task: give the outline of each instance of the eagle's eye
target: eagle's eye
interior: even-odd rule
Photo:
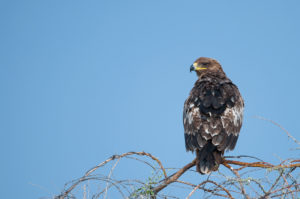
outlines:
[[[210,63],[202,63],[203,66],[206,66]]]

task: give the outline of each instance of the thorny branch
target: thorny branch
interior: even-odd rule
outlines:
[[[167,178],[167,174],[165,169],[159,159],[153,156],[152,154],[144,152],[130,152],[120,155],[114,155],[109,158],[103,162],[94,167],[88,171],[87,171],[85,175],[78,180],[62,194],[57,197],[58,198],[63,198],[69,194],[77,185],[84,181],[88,180],[88,177],[95,171],[99,168],[104,166],[105,165],[109,162],[116,159],[120,159],[127,156],[133,155],[148,156],[159,164],[161,170],[162,170],[165,177],[166,178]]]
[[[207,183],[211,183],[220,188],[225,192],[226,192],[228,196],[226,197],[233,199],[233,198],[229,191],[221,185],[219,185],[219,184],[215,182],[210,180],[207,180],[203,182],[196,186],[195,187],[192,191],[187,197],[187,199],[188,199],[193,195],[195,191],[201,187],[203,185]],[[227,196],[222,196],[225,197]]]
[[[238,179],[238,180],[241,190],[242,196],[243,194],[245,198],[249,199],[249,197],[246,193],[243,183],[241,182],[241,178],[238,172],[236,171],[238,170],[233,169],[227,162],[226,164],[226,160],[225,162],[224,160],[222,164],[234,173]]]
[[[60,199],[67,198],[69,193],[82,182],[86,181],[91,179],[93,172],[94,172],[101,167],[114,160],[120,160],[121,158],[133,155],[146,156],[150,158],[156,162],[159,166],[159,170],[161,170],[165,178],[156,186],[152,188],[153,194],[156,195],[165,188],[173,183],[183,182],[178,180],[181,176],[196,164],[196,159],[189,163],[184,166],[176,172],[168,176],[166,170],[160,160],[154,156],[149,153],[143,152],[129,152],[121,155],[114,155],[109,158],[86,172],[86,174],[73,183],[73,184],[58,196],[55,198]],[[229,169],[234,173],[238,180],[238,184],[240,185],[240,189],[241,193],[245,198],[249,198],[244,187],[244,184],[238,172],[239,171],[246,168],[252,167],[277,170],[282,170],[288,168],[296,168],[300,167],[300,160],[293,160],[285,164],[273,165],[266,162],[253,162],[251,163],[238,161],[228,160],[224,159],[222,165]],[[201,189],[207,192],[214,192],[200,186],[209,183],[214,184],[218,188],[224,191],[227,195],[226,197],[232,198],[233,198],[229,190],[217,183],[209,180],[206,180],[199,184],[193,186],[194,189],[190,193],[187,198],[194,194],[197,189]],[[272,185],[269,191],[264,193],[267,196],[278,192],[283,190],[284,188],[273,190],[278,183],[279,179],[283,177],[282,173],[275,181]],[[290,190],[291,187],[296,187],[300,184],[288,185],[285,179],[285,187],[290,193],[295,192],[300,190]],[[112,170],[117,166],[115,163],[109,174],[108,179],[109,179],[112,174]],[[108,186],[106,186],[104,193],[106,193],[108,189]],[[234,169],[231,165],[240,166]],[[106,183],[109,183],[110,181],[106,179]]]
[[[229,198],[243,197],[248,199],[253,197],[250,192],[257,194],[253,198],[272,198],[283,197],[298,198],[300,192],[299,173],[295,175],[293,172],[297,170],[300,166],[300,159],[287,159],[276,165],[271,164],[256,157],[246,155],[234,156],[225,156],[221,164],[232,172],[235,177],[231,177],[218,171],[220,175],[215,175],[216,180],[212,180],[208,178],[199,183],[192,183],[178,179],[187,172],[191,172],[196,163],[196,159],[179,169],[173,168],[165,168],[160,160],[156,157],[149,153],[143,152],[129,152],[119,155],[114,155],[86,172],[82,177],[66,185],[67,188],[59,195],[54,199],[61,199],[76,198],[73,194],[74,189],[80,184],[89,180],[96,180],[106,183],[105,188],[101,191],[95,194],[92,198],[100,198],[101,194],[105,199],[109,189],[114,187],[123,198],[137,199],[146,198],[156,199],[157,197],[168,198],[179,198],[176,196],[164,195],[160,194],[161,191],[177,183],[186,186],[191,190],[187,196],[188,199],[198,190],[211,194],[205,197],[208,198],[214,196]],[[143,163],[151,168],[157,174],[162,172],[163,179],[153,179],[151,177],[149,182],[144,182],[136,179],[130,180],[119,180],[113,179],[113,172],[122,158],[132,159]],[[96,171],[116,159],[115,163],[110,170],[108,176],[96,174]],[[269,121],[279,127],[296,143],[300,146],[300,142],[294,138],[291,134],[280,125],[274,121],[266,119],[262,117],[257,118]],[[266,174],[265,178],[256,178],[248,177],[250,173],[258,172],[260,170],[265,170]],[[245,162],[234,160],[230,158],[246,158],[256,159],[256,162]],[[131,156],[148,157],[159,165],[158,167],[146,160]],[[178,170],[170,175],[167,174],[167,170],[174,170]],[[259,188],[254,190],[251,183]],[[273,172],[273,176],[267,176],[269,172]],[[247,172],[238,173],[243,169]],[[247,168],[256,168],[249,171]],[[141,187],[135,188],[132,192],[132,187]],[[128,192],[128,198],[124,192]],[[247,178],[243,177],[248,174]],[[274,174],[278,172],[278,175]]]
[[[289,138],[291,138],[296,144],[300,145],[300,142],[295,138],[284,128],[279,124],[276,122],[272,120],[265,118],[261,116],[255,116],[256,118],[270,122],[275,125],[277,126],[285,132]]]

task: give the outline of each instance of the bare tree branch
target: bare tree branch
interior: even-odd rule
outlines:
[[[153,189],[155,194],[156,193],[157,193],[163,189],[171,183],[175,182],[177,179],[189,169],[194,166],[195,166],[196,162],[196,160],[195,158],[192,162],[186,165],[181,169],[179,171],[172,175],[171,176],[170,178],[166,178],[163,183]]]
[[[300,145],[300,142],[296,139],[284,128],[279,124],[276,122],[272,120],[265,118],[261,116],[254,116],[257,118],[261,120],[269,121],[270,122],[282,129],[287,135],[287,136],[293,140],[296,144]]]

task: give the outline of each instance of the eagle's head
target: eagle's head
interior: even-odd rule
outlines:
[[[225,74],[220,64],[217,60],[211,58],[203,57],[199,57],[190,67],[190,72],[193,71],[195,71],[196,72],[198,77],[200,77],[207,73],[221,73]]]

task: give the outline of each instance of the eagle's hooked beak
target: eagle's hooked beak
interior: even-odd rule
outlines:
[[[203,67],[199,67],[197,63],[195,63],[191,65],[190,68],[190,72],[194,71],[198,71],[203,70],[208,68]]]
[[[193,65],[191,65],[190,68],[190,72],[194,71],[195,69]]]

